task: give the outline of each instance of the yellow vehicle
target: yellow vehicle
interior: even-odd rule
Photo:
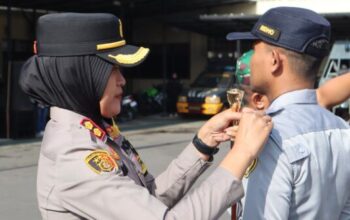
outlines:
[[[228,103],[226,97],[226,92],[228,88],[234,84],[236,80],[233,67],[226,67],[222,70],[209,70],[202,72],[190,87],[189,89],[185,89],[182,93],[178,98],[177,105],[177,111],[180,115],[193,114],[210,115],[214,115],[228,107]]]

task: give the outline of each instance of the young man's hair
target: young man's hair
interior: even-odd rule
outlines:
[[[279,51],[286,55],[287,59],[290,64],[290,69],[291,67],[292,71],[298,74],[306,79],[311,81],[313,82],[315,81],[323,59],[311,56],[310,55],[301,53],[278,47],[271,45],[270,46],[274,48],[278,48]]]

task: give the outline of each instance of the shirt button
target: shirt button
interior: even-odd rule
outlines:
[[[304,154],[305,153],[305,149],[301,147],[299,149],[299,153]]]

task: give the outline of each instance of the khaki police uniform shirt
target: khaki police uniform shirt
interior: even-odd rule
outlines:
[[[179,156],[171,162],[169,166],[160,176],[155,179],[147,172],[141,175],[136,165],[121,148],[116,151],[117,155],[113,155],[109,146],[95,136],[88,130],[80,124],[84,116],[75,113],[61,108],[51,107],[51,120],[48,122],[42,144],[38,168],[37,191],[39,206],[43,219],[57,220],[86,219],[100,219],[104,220],[115,219],[148,219],[184,219],[188,220],[195,219],[217,219],[223,211],[244,195],[241,182],[224,169],[218,168],[197,188],[187,194],[190,188],[199,175],[211,164],[200,159],[193,145],[189,144]],[[114,158],[114,162],[104,159],[104,163],[96,167],[101,158]],[[127,174],[123,174],[122,165],[127,168]]]

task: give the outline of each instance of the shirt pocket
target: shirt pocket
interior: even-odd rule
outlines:
[[[289,146],[284,149],[288,159],[291,165],[301,160],[308,158],[310,155],[310,151],[306,146],[299,144],[294,144],[296,145]]]
[[[309,171],[305,170],[305,166],[303,165],[308,158],[309,160],[310,154],[310,150],[305,146],[300,144],[296,144],[285,148],[285,150],[286,154],[290,164],[291,164],[293,179],[294,185],[305,181],[304,177],[305,178],[307,178],[307,175],[303,175],[302,174]]]

